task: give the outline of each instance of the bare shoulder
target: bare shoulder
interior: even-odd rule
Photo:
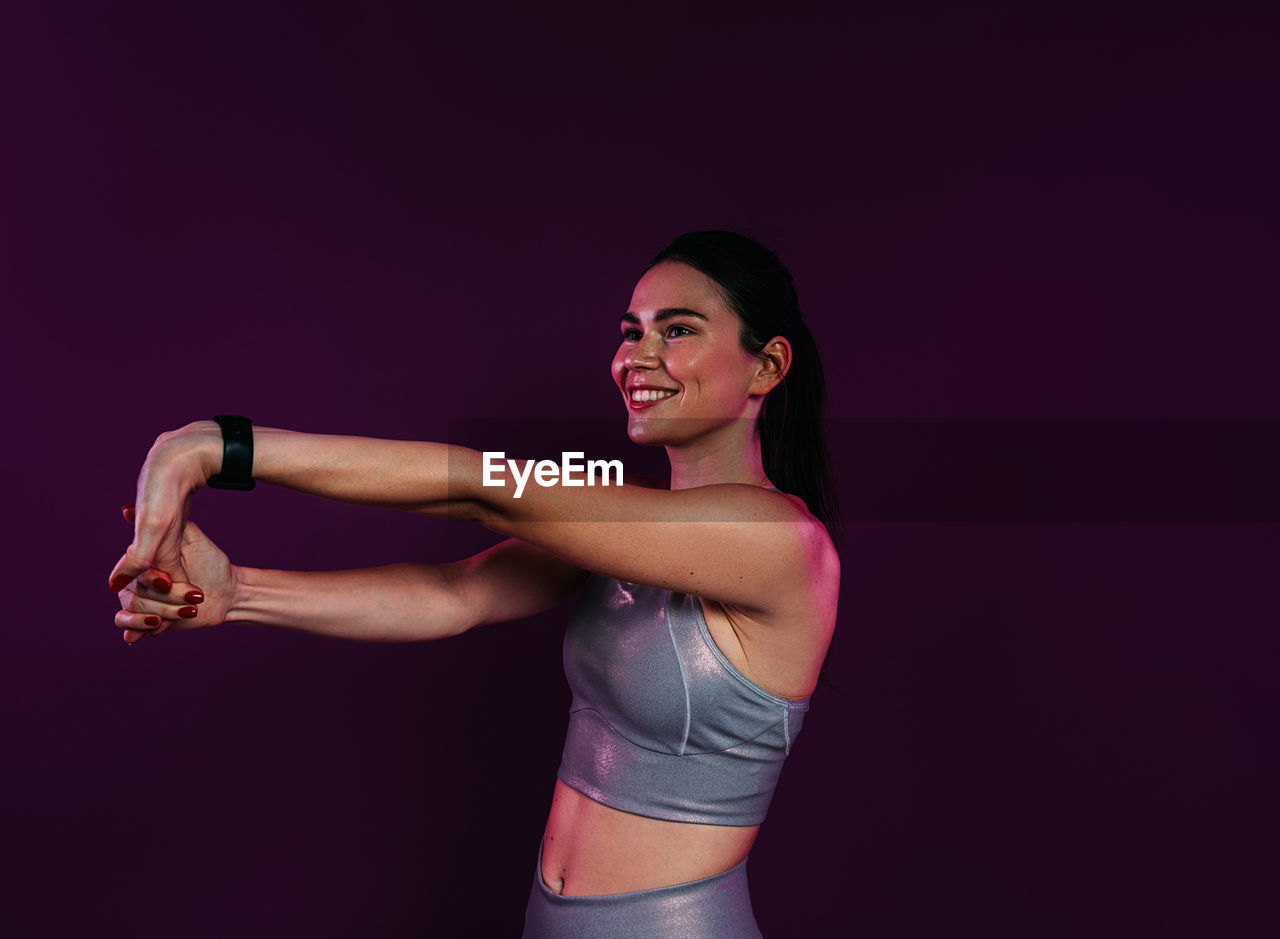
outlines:
[[[826,526],[809,511],[803,499],[795,495],[750,485],[725,484],[705,488],[704,504],[710,514],[736,520],[765,543],[753,547],[752,554],[761,559],[768,557],[771,561],[760,569],[773,580],[773,589],[807,596],[825,594],[838,590],[840,564],[838,555]]]
[[[777,570],[771,583],[772,601],[767,607],[749,607],[702,597],[702,606],[707,626],[718,648],[740,672],[768,691],[794,700],[809,697],[815,686],[835,628],[840,582],[840,559],[825,525],[811,514],[799,497],[765,491],[765,496],[789,504],[797,519],[788,527],[791,562]]]
[[[753,523],[766,522],[756,526],[768,543],[757,555],[772,555],[773,563],[759,570],[768,580],[775,601],[766,607],[738,607],[740,615],[763,626],[826,632],[834,625],[835,606],[839,590],[841,568],[839,556],[827,527],[809,511],[803,499],[796,495],[750,486],[722,486],[719,497],[739,510],[748,507]]]
[[[773,568],[773,603],[765,609],[729,605],[725,608],[731,619],[742,627],[736,630],[745,637],[765,633],[802,634],[820,639],[825,644],[834,628],[841,576],[841,561],[827,527],[810,512],[801,498],[790,494],[757,489],[790,524],[771,527],[771,539],[776,541],[774,548],[786,562]]]
[[[803,499],[796,495],[768,490],[758,490],[775,503],[782,501],[788,505],[787,515],[792,523],[792,530],[799,546],[803,548],[807,569],[812,573],[819,574],[824,583],[833,580],[838,583],[840,566],[838,553],[826,525],[809,511]]]

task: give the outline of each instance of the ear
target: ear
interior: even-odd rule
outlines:
[[[757,371],[748,390],[752,394],[766,394],[778,385],[791,367],[792,351],[789,341],[781,336],[776,336],[765,344],[758,356],[758,366]]]

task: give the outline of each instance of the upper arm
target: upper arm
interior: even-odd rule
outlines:
[[[767,615],[791,606],[798,595],[811,592],[834,552],[823,525],[784,495],[748,485],[726,484],[673,491],[627,486],[580,488],[528,486],[519,500],[508,492],[491,496],[482,520],[491,529],[512,535],[552,553],[572,565],[617,579],[696,595]]]
[[[466,628],[528,617],[554,607],[578,590],[587,577],[587,572],[547,551],[516,538],[510,538],[471,557],[445,566],[461,609]]]

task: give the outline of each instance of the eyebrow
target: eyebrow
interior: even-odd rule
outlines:
[[[708,319],[704,314],[688,308],[663,308],[656,313],[654,318],[656,322],[662,322],[677,316],[688,316],[707,321]],[[627,312],[621,315],[621,321],[626,323],[641,324],[638,316],[631,312]]]

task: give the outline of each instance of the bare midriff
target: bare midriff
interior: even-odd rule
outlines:
[[[542,879],[550,890],[566,896],[588,896],[629,892],[679,884],[720,874],[745,860],[760,828],[686,823],[654,819],[614,809],[593,800],[557,779],[542,848]]]

